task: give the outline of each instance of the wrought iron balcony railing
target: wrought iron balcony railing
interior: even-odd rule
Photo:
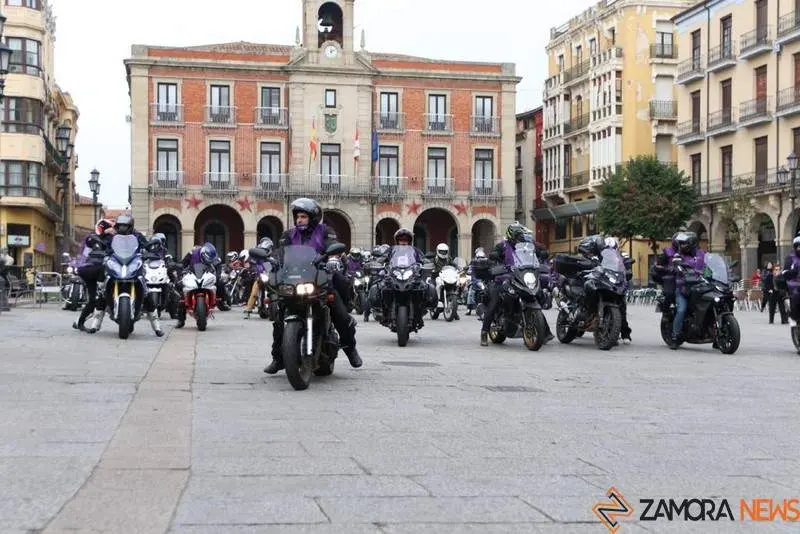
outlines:
[[[183,105],[175,103],[153,102],[151,105],[151,120],[155,122],[174,123],[178,123],[183,122],[184,118],[183,111]]]
[[[288,128],[289,114],[287,108],[273,107],[257,107],[255,110],[255,123],[257,126],[277,128]]]

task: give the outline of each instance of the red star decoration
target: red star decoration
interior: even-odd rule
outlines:
[[[239,206],[241,211],[247,210],[248,211],[252,211],[251,208],[251,202],[246,196],[244,199],[240,199],[236,200],[236,201]]]
[[[190,198],[184,200],[187,202],[187,208],[199,209],[200,204],[204,201],[200,198],[196,198],[194,195]]]
[[[415,201],[413,202],[407,206],[408,212],[410,214],[414,213],[412,214],[418,215],[418,211],[423,206]]]
[[[459,215],[466,214],[467,210],[467,205],[462,202],[459,204],[455,204],[453,205]]]

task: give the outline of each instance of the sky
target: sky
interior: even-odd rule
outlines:
[[[238,0],[231,2],[216,0],[138,0],[131,2],[100,0],[50,0],[56,19],[55,68],[56,80],[60,87],[71,94],[80,112],[75,150],[79,159],[76,180],[79,193],[90,196],[88,181],[93,168],[100,170],[100,201],[112,208],[126,207],[130,180],[130,126],[126,121],[130,104],[123,60],[130,56],[131,44],[186,46],[237,41],[294,45],[296,27],[302,24],[301,0]],[[547,76],[547,60],[544,49],[549,37],[550,28],[559,26],[594,4],[594,0],[454,0],[355,0],[355,40],[358,47],[362,27],[366,34],[366,50],[376,52],[391,52],[444,59],[516,63],[516,75],[523,78],[517,87],[517,112],[541,106],[542,84]]]

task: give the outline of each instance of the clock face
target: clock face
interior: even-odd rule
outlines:
[[[332,45],[328,45],[324,50],[326,57],[331,58],[335,58],[338,54],[338,50],[336,46]]]

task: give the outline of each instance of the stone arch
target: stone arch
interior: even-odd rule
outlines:
[[[154,233],[163,233],[167,239],[167,249],[176,261],[182,257],[181,243],[182,235],[182,224],[177,216],[170,214],[162,214],[154,220],[152,231]]]
[[[789,243],[790,243],[800,230],[800,206],[791,213],[787,214],[786,219],[783,225],[783,230],[781,233],[782,239]]]
[[[386,244],[393,244],[393,238],[396,231],[400,229],[400,223],[394,217],[384,217],[376,223],[375,232],[375,245]]]
[[[317,13],[318,27],[318,48],[326,41],[337,41],[341,47],[343,45],[344,27],[344,15],[341,7],[337,2],[331,1],[327,1],[320,6]],[[330,24],[329,31],[323,27],[323,21],[326,21]]]
[[[200,211],[194,221],[195,243],[199,244],[209,241],[214,244],[220,257],[232,250],[238,251],[244,249],[244,221],[238,212],[233,208],[225,204],[213,204]]]
[[[754,238],[753,244],[756,248],[755,266],[752,267],[762,269],[767,262],[775,263],[780,261],[777,256],[776,226],[771,216],[763,212],[756,213],[750,223],[750,229],[751,233]]]
[[[284,231],[283,221],[280,218],[273,215],[268,215],[259,219],[257,226],[257,241],[264,237],[269,237],[276,244]]]
[[[695,233],[698,237],[700,244],[701,248],[708,250],[709,235],[707,227],[703,221],[698,220],[694,220],[688,225],[687,230]]]
[[[323,219],[326,225],[336,233],[339,242],[345,244],[348,250],[350,249],[352,236],[352,221],[347,214],[339,210],[325,209]]]
[[[495,243],[497,232],[497,227],[490,219],[478,219],[472,226],[472,244],[468,256],[471,257],[477,247],[482,247],[487,254],[490,252]]]
[[[416,246],[425,252],[434,250],[437,244],[443,242],[449,244],[451,256],[455,257],[459,255],[458,244],[459,228],[458,219],[450,210],[439,207],[434,207],[423,211],[417,218],[413,226],[414,242]]]

